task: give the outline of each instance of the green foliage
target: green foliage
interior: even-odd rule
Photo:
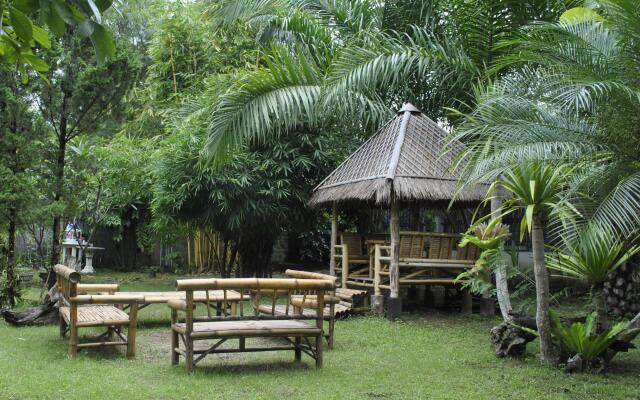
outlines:
[[[632,256],[640,251],[640,246],[625,247],[625,243],[613,237],[606,231],[596,226],[583,228],[575,238],[565,238],[563,247],[558,252],[549,255],[546,264],[550,268],[576,278],[585,280],[591,285],[595,286],[600,285],[607,279],[607,275],[615,270],[629,260]]]
[[[480,257],[476,261],[474,267],[461,273],[456,277],[456,281],[460,282],[462,286],[468,288],[474,293],[483,294],[492,292],[494,288],[492,281],[492,272],[499,268],[506,271],[506,263],[504,257],[504,242],[509,233],[509,227],[499,222],[499,219],[494,219],[488,223],[482,222],[474,225],[464,234],[459,244],[459,247],[464,247],[470,244],[477,246],[481,251]]]
[[[109,0],[89,0],[83,1],[61,0],[41,0],[39,1],[4,1],[0,3],[0,61],[6,64],[16,64],[20,70],[21,77],[25,84],[28,80],[28,75],[25,69],[25,65],[29,65],[38,73],[46,72],[50,66],[47,62],[32,52],[37,45],[48,50],[51,46],[51,40],[47,30],[43,29],[44,25],[57,36],[61,36],[70,30],[77,30],[81,37],[90,38],[93,44],[98,63],[103,63],[115,57],[115,48],[112,36],[101,23],[102,15],[113,3]]]
[[[589,363],[602,354],[616,339],[619,336],[626,331],[627,322],[620,322],[603,332],[599,333],[596,332],[596,314],[593,313],[588,316],[585,323],[575,322],[567,327],[561,321],[557,313],[550,311],[552,326],[552,333],[561,349],[570,356],[579,354],[583,359]]]
[[[486,88],[476,91],[476,110],[466,116],[464,124],[458,129],[456,138],[467,143],[467,150],[461,158],[466,164],[464,175],[470,183],[495,179],[509,160],[531,160],[572,165],[571,174],[567,175],[568,189],[561,198],[571,203],[575,209],[570,221],[566,221],[555,233],[576,236],[581,225],[594,224],[609,231],[610,235],[626,238],[633,237],[640,223],[638,216],[640,182],[638,154],[630,148],[636,148],[640,137],[637,121],[640,108],[640,91],[637,78],[638,60],[639,2],[626,0],[593,1],[594,10],[605,19],[596,18],[535,24],[523,30],[514,38],[502,41],[499,47],[509,52],[494,63],[494,71],[513,71]]]
[[[225,1],[214,13],[220,23],[245,22],[268,39],[262,64],[247,74],[242,74],[218,103],[214,103],[210,119],[203,121],[209,133],[209,152],[211,157],[223,159],[230,147],[253,140],[264,143],[283,132],[296,130],[301,124],[317,127],[329,126],[336,120],[356,120],[362,122],[356,129],[376,127],[390,116],[399,103],[410,100],[435,120],[447,118],[443,107],[467,107],[472,99],[469,95],[495,57],[510,52],[497,46],[498,40],[514,36],[518,28],[536,20],[552,20],[578,2],[574,1],[485,1],[481,2],[453,1],[372,2],[367,0],[326,2],[318,1],[303,2],[280,0],[259,2]],[[291,50],[283,57],[281,46]]]
[[[565,177],[568,171],[565,166],[548,164],[537,162],[517,164],[505,170],[498,184],[514,196],[513,201],[508,201],[503,204],[503,208],[512,210],[520,208],[524,208],[524,214],[520,226],[520,238],[522,239],[527,228],[531,233],[534,215],[539,214],[548,215],[554,207],[558,207],[558,198],[566,183]]]

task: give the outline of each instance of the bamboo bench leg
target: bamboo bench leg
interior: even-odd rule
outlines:
[[[73,358],[77,357],[78,351],[78,338],[77,315],[77,309],[72,305],[70,308],[69,334],[69,356]]]
[[[65,321],[61,314],[60,316],[59,314],[59,333],[61,338],[64,338],[67,330],[67,326]]]
[[[130,308],[129,319],[129,323],[127,335],[127,358],[134,358],[135,356],[136,339],[137,323],[137,318],[138,304],[132,304]]]
[[[295,340],[295,358],[294,358],[296,362],[300,362],[301,360],[301,353],[302,353],[300,348],[301,344],[301,339],[300,337],[296,337]]]
[[[335,320],[333,317],[329,322],[329,330],[328,347],[329,349],[333,349],[334,347],[334,336],[335,324]]]
[[[171,364],[176,366],[179,362],[179,354],[176,350],[179,346],[179,337],[177,332],[172,329],[171,332]],[[172,309],[172,313],[171,320],[173,326],[177,321],[177,311]]]
[[[189,373],[193,372],[194,368],[194,354],[193,350],[194,346],[193,340],[190,335],[185,335],[185,342],[186,346],[185,351],[185,359],[186,369]]]
[[[323,335],[321,332],[320,334],[316,336],[315,342],[316,348],[316,367],[318,368],[322,368],[323,362]]]

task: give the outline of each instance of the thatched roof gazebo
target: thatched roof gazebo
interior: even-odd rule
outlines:
[[[487,190],[483,187],[469,188],[459,192],[458,183],[459,176],[450,168],[463,147],[462,143],[451,142],[446,131],[410,103],[406,103],[391,120],[341,164],[314,189],[310,203],[314,207],[333,206],[330,273],[335,274],[335,246],[337,242],[337,204],[366,204],[389,207],[391,215],[390,223],[392,256],[390,266],[391,281],[390,312],[392,307],[400,307],[398,295],[399,227],[399,203],[424,203],[439,207],[447,204],[455,197],[457,204],[472,203],[482,200]]]

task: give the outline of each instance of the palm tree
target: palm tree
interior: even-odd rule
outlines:
[[[536,162],[517,162],[511,164],[511,167],[502,171],[502,178],[495,183],[494,187],[499,186],[507,190],[512,197],[502,205],[503,213],[510,213],[521,208],[524,212],[521,222],[521,238],[528,230],[532,240],[533,263],[536,291],[536,324],[540,339],[541,361],[551,361],[553,356],[549,310],[549,278],[545,263],[544,231],[547,219],[551,217],[558,205],[559,196],[566,182],[565,177],[568,168],[558,165]]]
[[[212,103],[199,108],[207,108],[211,117],[203,122],[209,133],[207,152],[213,159],[223,158],[229,147],[248,140],[266,141],[278,134],[304,125],[318,129],[349,120],[358,122],[353,129],[374,128],[387,119],[398,105],[410,100],[434,119],[446,119],[447,113],[443,107],[465,107],[473,102],[473,87],[484,79],[488,67],[495,58],[507,53],[495,44],[514,35],[518,28],[534,21],[554,19],[577,0],[479,1],[458,0],[387,2],[380,0],[338,0],[330,1],[265,0],[223,2],[221,8],[211,11],[220,23],[246,22],[256,29],[259,39],[264,41],[264,57],[257,68],[239,76],[226,92]]]
[[[607,310],[602,285],[606,280],[609,273],[614,271],[640,250],[639,246],[626,247],[624,243],[597,226],[588,226],[580,231],[576,238],[565,238],[562,248],[558,249],[558,253],[548,257],[548,267],[555,270],[562,272],[571,277],[584,280],[591,286],[593,301],[600,331],[607,329]]]
[[[497,79],[495,83],[476,89],[475,109],[464,117],[464,122],[458,127],[455,137],[468,145],[459,160],[467,184],[493,180],[509,169],[513,160],[535,163],[558,163],[574,165],[559,201],[571,205],[571,218],[560,221],[550,233],[573,242],[588,224],[602,230],[616,242],[625,242],[629,247],[640,225],[640,161],[636,150],[640,145],[640,82],[637,78],[640,71],[640,3],[632,0],[600,0],[594,10],[574,10],[560,18],[559,22],[538,24],[525,28],[519,37],[502,42],[498,47],[511,52],[494,63],[494,70],[508,69],[510,73]],[[640,328],[640,313],[629,323],[628,328]],[[636,333],[624,339],[632,340]]]
[[[577,208],[578,225],[591,222],[621,237],[631,237],[640,225],[640,158],[635,150],[640,146],[640,83],[637,79],[640,67],[640,3],[630,0],[603,0],[598,9],[605,19],[591,18],[545,23],[527,28],[519,38],[504,42],[499,46],[512,51],[495,63],[495,69],[509,67],[512,72],[491,85],[477,90],[475,98],[476,108],[458,128],[456,138],[468,144],[464,157],[466,174],[470,183],[494,178],[509,160],[552,160],[580,166],[573,177],[572,190],[567,192]],[[523,66],[518,70],[512,70],[517,64]]]

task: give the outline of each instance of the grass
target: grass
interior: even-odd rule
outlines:
[[[530,354],[522,360],[501,360],[494,356],[488,343],[488,330],[496,321],[474,316],[425,312],[405,316],[402,322],[391,323],[375,317],[354,317],[337,322],[336,349],[325,352],[325,368],[315,370],[311,360],[303,355],[303,363],[296,365],[290,352],[263,353],[208,357],[200,364],[193,375],[185,374],[183,363],[173,368],[169,361],[168,307],[157,304],[140,311],[137,357],[128,361],[119,349],[83,351],[75,361],[67,357],[67,341],[59,338],[56,326],[13,328],[0,321],[0,399],[98,399],[125,398],[148,399],[192,399],[209,398],[232,399],[537,399],[634,399],[640,395],[637,384],[640,378],[640,350],[616,358],[611,371],[603,375],[568,374],[556,369],[539,365],[533,353],[535,346],[531,345]],[[122,290],[173,290],[176,276],[160,276],[154,280],[140,274],[103,274],[82,281],[89,282],[119,282]],[[38,294],[34,288],[26,293],[28,298]]]

